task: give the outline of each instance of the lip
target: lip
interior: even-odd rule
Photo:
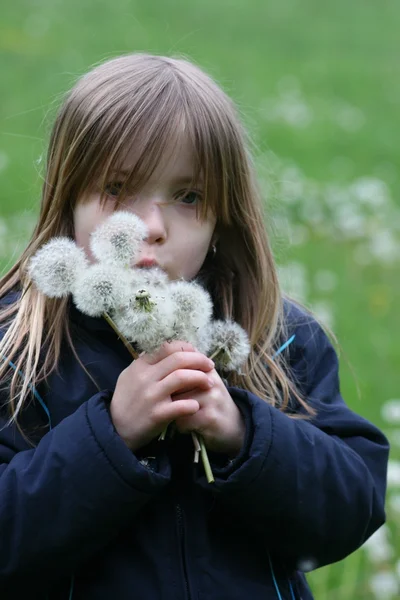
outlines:
[[[135,266],[140,268],[141,267],[149,268],[152,267],[157,267],[158,265],[157,261],[155,259],[149,258],[144,258],[140,260]]]

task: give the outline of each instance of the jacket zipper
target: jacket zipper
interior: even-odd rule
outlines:
[[[186,592],[188,600],[191,600],[191,596],[190,591],[188,579],[187,568],[185,556],[184,541],[184,531],[183,510],[180,504],[176,504],[176,512],[177,522],[179,537],[183,568]]]

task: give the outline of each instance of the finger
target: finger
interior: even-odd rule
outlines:
[[[177,351],[158,362],[156,367],[157,371],[156,375],[158,380],[162,380],[175,371],[182,369],[198,370],[199,371],[208,372],[214,369],[214,362],[201,353],[196,351]]]
[[[175,418],[175,423],[177,430],[181,433],[188,433],[194,431],[201,433],[202,429],[206,426],[204,419],[201,415],[202,410],[192,414],[183,415],[179,417]]]
[[[186,390],[182,391],[182,390],[178,392],[171,395],[173,401],[178,400],[189,398],[193,399],[194,397],[197,401],[197,397],[201,395],[202,392],[198,389],[194,388]]]
[[[189,417],[195,414],[200,409],[198,402],[192,399],[179,400],[181,401],[160,403],[155,410],[155,418],[158,423],[160,423],[160,426],[164,426],[171,422],[184,417]]]
[[[204,390],[208,390],[213,387],[213,382],[203,371],[185,369],[181,369],[173,372],[165,378],[159,383],[157,392],[161,397],[170,396],[175,393],[196,388],[200,388]]]
[[[146,354],[141,358],[150,364],[155,364],[159,362],[168,356],[176,352],[194,352],[195,348],[191,344],[187,342],[178,340],[175,340],[171,342],[165,342],[155,353],[151,354]]]

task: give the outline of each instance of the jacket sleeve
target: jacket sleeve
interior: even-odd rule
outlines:
[[[358,548],[385,520],[384,504],[388,453],[388,441],[377,428],[351,411],[345,404],[339,392],[338,361],[335,351],[324,332],[315,321],[308,321],[296,329],[296,343],[292,352],[292,368],[303,395],[318,413],[310,420],[294,419],[244,390],[227,388],[244,415],[246,426],[246,440],[241,453],[229,466],[222,468],[214,467],[215,482],[214,493],[226,508],[245,521],[246,525],[263,536],[272,552],[299,570],[308,570],[340,560]],[[200,473],[197,483],[206,489],[209,485]]]
[[[0,427],[0,590],[11,589],[29,575],[29,584],[33,586],[40,581],[42,588],[57,578],[70,574],[84,561],[106,545],[136,513],[168,483],[170,476],[169,463],[160,464],[159,469],[151,470],[143,466],[118,435],[110,418],[107,402],[110,392],[100,392],[85,402],[72,414],[43,436],[36,448],[28,449],[27,443],[16,428],[3,421]]]

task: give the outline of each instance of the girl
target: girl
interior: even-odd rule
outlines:
[[[125,599],[168,600],[311,599],[303,572],[340,560],[356,549],[383,523],[388,442],[375,427],[348,409],[339,392],[337,355],[324,332],[309,314],[282,297],[263,221],[262,208],[245,136],[231,102],[208,76],[185,60],[146,55],[128,55],[106,62],[82,77],[66,98],[52,131],[40,215],[33,237],[19,262],[1,279],[1,328],[0,535],[0,598],[12,598],[94,600]],[[70,236],[89,253],[89,235],[117,208],[135,212],[149,229],[137,267],[160,266],[172,280],[198,278],[214,298],[215,317],[235,319],[248,333],[253,348],[243,373],[222,380],[210,360],[184,341],[165,344],[158,353],[133,360],[106,321],[81,314],[68,300],[45,298],[27,279],[27,264],[37,249],[54,236]],[[192,441],[189,432],[195,430],[204,437],[216,482],[208,485],[201,467],[192,463]],[[179,433],[159,443],[158,434],[173,420]]]

